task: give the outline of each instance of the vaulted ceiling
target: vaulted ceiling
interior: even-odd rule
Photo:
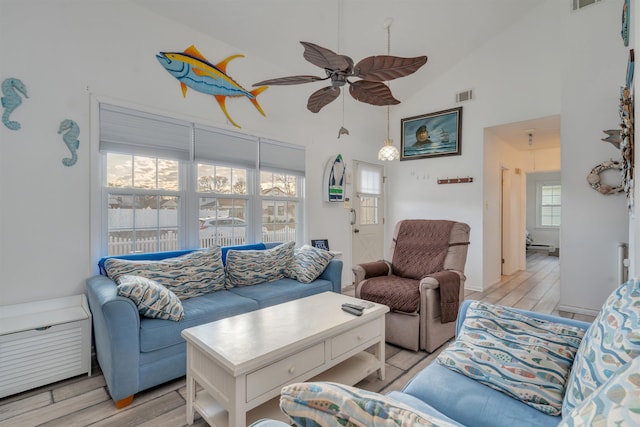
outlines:
[[[391,54],[408,57],[425,55],[429,58],[427,64],[411,76],[392,81],[393,95],[402,101],[411,96],[415,89],[425,86],[509,26],[516,25],[520,17],[547,0],[133,0],[153,12],[211,36],[237,49],[249,57],[256,57],[283,70],[281,75],[265,75],[264,79],[296,74],[323,75],[321,70],[304,60],[300,41],[308,41],[349,56],[356,62],[366,56],[387,54],[387,34],[384,24],[386,18],[392,18],[391,35]],[[309,84],[301,93],[305,98],[322,84]],[[521,132],[514,134],[523,139]]]

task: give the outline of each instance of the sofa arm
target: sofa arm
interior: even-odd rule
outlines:
[[[329,263],[325,269],[318,278],[328,280],[332,282],[332,288],[333,292],[340,293],[342,292],[342,276],[343,262],[341,259],[337,259],[333,258]]]
[[[136,306],[130,299],[118,296],[116,282],[105,276],[94,276],[86,280],[89,306],[92,314],[95,343],[97,357],[111,396],[115,402],[135,394],[139,389],[139,366],[140,348],[139,343],[140,317]]]
[[[533,318],[554,322],[577,327],[586,330],[591,324],[587,322],[562,317],[549,314],[535,312],[509,307],[513,310]],[[475,300],[465,300],[460,306],[459,312],[456,324],[456,336],[457,336],[461,328],[466,317],[467,311],[470,305]]]
[[[356,265],[352,268],[355,277],[354,280],[354,284],[357,286],[362,281],[369,278],[374,277],[382,276],[391,274],[392,270],[391,264],[388,262],[383,260],[368,263],[364,263]]]
[[[423,289],[438,289],[440,285],[439,281],[433,277],[424,277],[420,282],[419,286],[421,293]],[[463,285],[467,277],[462,273],[458,271],[452,270],[448,270],[457,273],[460,277],[460,281],[461,285]]]

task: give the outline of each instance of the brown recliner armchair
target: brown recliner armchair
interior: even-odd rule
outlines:
[[[391,311],[386,314],[386,342],[416,351],[420,349],[432,352],[455,335],[455,322],[457,314],[457,305],[464,300],[465,265],[469,241],[470,227],[465,223],[441,220],[404,220],[397,223],[390,249],[391,262],[383,260],[354,266],[355,284],[355,297],[388,305]]]

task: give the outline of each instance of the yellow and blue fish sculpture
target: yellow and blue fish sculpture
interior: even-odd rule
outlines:
[[[241,128],[229,115],[225,105],[226,97],[235,97],[246,96],[263,116],[267,116],[255,98],[269,86],[263,86],[251,91],[246,90],[226,74],[226,66],[230,60],[245,55],[232,55],[216,65],[211,64],[197,49],[193,44],[183,52],[160,52],[156,57],[162,66],[179,81],[184,98],[189,87],[197,91],[214,96],[223,112],[230,122],[236,127]]]

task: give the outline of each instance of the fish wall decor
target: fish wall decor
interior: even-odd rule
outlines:
[[[229,61],[235,58],[244,57],[244,55],[232,55],[216,65],[211,64],[197,49],[193,44],[183,52],[160,52],[156,57],[162,66],[179,81],[183,96],[186,97],[187,87],[202,93],[213,95],[228,120],[236,127],[241,128],[228,114],[225,103],[227,97],[239,97],[244,96],[248,98],[262,115],[267,116],[255,98],[269,86],[263,86],[251,91],[247,91],[230,77],[226,72],[226,68]]]
[[[80,131],[79,127],[75,121],[68,119],[64,119],[60,124],[58,132],[60,134],[64,132],[63,139],[64,142],[70,151],[72,156],[71,158],[63,158],[62,161],[63,164],[68,167],[72,166],[76,164],[78,158],[77,151],[79,147],[79,142],[78,138]]]
[[[16,108],[21,105],[22,101],[21,94],[26,98],[28,98],[26,86],[22,81],[16,78],[7,78],[2,83],[2,92],[4,96],[0,99],[2,106],[5,110],[2,116],[2,122],[9,130],[19,130],[22,126],[19,122],[10,120],[9,117]]]

